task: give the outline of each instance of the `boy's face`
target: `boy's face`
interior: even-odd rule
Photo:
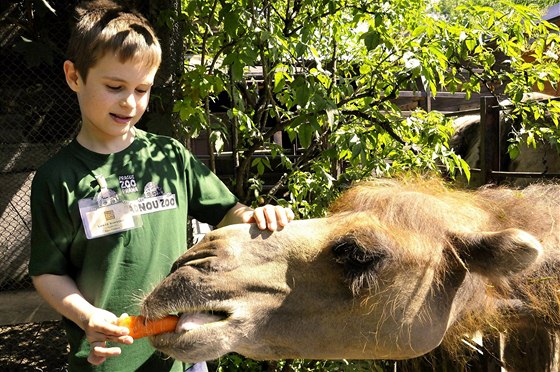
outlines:
[[[116,56],[108,54],[98,61],[96,65],[89,70],[86,83],[75,69],[71,61],[66,61],[64,66],[68,84],[77,94],[82,115],[82,134],[87,134],[92,140],[104,142],[108,142],[125,138],[144,113],[148,105],[150,92],[158,67],[149,67],[144,64],[132,61],[121,63]]]

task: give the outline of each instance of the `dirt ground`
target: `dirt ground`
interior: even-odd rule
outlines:
[[[3,372],[37,371],[54,372],[66,370],[67,349],[66,337],[65,333],[60,324],[60,321],[48,321],[39,323],[25,323],[13,325],[6,325],[0,326],[0,371]]]

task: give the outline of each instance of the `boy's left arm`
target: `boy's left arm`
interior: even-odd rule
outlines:
[[[267,229],[271,231],[275,231],[281,229],[294,219],[295,215],[291,209],[279,206],[267,205],[254,209],[240,203],[238,203],[228,211],[222,220],[217,226],[218,228],[228,225],[242,223],[256,223],[259,229],[263,230]]]

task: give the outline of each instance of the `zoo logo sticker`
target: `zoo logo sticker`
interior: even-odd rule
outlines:
[[[124,194],[130,194],[128,193],[138,192],[138,188],[135,179],[134,175],[130,174],[132,175],[119,176],[118,178],[119,180],[119,184],[121,189]]]
[[[177,208],[175,194],[169,193],[164,193],[162,189],[156,184],[150,181],[144,188],[144,196],[134,201],[129,201],[128,203],[131,210],[134,214],[145,214],[168,210]]]

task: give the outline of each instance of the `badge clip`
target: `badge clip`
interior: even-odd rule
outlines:
[[[100,192],[94,197],[97,202],[99,208],[104,207],[111,205],[116,204],[120,202],[119,198],[115,191],[108,189],[106,180],[103,175],[97,175],[95,177],[100,187]]]

